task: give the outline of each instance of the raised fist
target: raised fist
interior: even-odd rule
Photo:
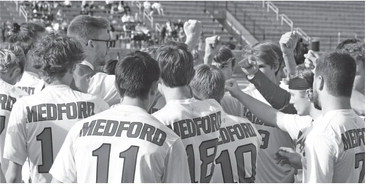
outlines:
[[[284,54],[292,53],[296,47],[298,40],[302,37],[295,31],[291,31],[293,32],[288,32],[282,35],[279,41],[279,42],[281,49]]]
[[[259,69],[256,60],[255,62],[255,58],[252,56],[248,58],[245,58],[238,63],[238,64],[241,68],[242,71],[248,76],[254,76],[255,74],[258,70]]]
[[[221,44],[221,40],[220,36],[215,35],[210,37],[209,37],[205,39],[205,55],[214,55],[219,49]]]
[[[202,32],[202,26],[201,22],[196,20],[192,20],[190,19],[184,23],[184,31],[187,37],[187,38],[196,39],[198,41],[199,38]]]

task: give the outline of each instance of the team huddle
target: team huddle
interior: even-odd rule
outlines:
[[[7,43],[0,43],[0,128],[1,182],[126,183],[230,183],[324,182],[364,183],[365,168],[364,75],[364,42],[352,38],[341,43],[334,51],[320,55],[310,50],[299,63],[294,51],[300,37],[295,31],[283,34],[278,44],[273,42],[260,42],[241,51],[242,59],[238,63],[230,48],[220,45],[219,36],[207,37],[203,62],[196,61],[192,54],[201,33],[200,21],[190,20],[183,25],[187,38],[185,43],[171,42],[141,51],[134,51],[108,67],[112,73],[108,74],[99,69],[104,63],[110,40],[108,32],[109,22],[103,18],[80,14],[71,21],[66,35],[45,32],[43,27],[34,23],[23,23],[17,31],[7,39]],[[244,90],[240,88],[233,75],[236,66],[240,67],[250,83]],[[284,84],[281,79],[288,79]]]

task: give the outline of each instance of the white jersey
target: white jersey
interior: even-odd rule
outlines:
[[[256,183],[288,183],[294,181],[294,177],[295,169],[288,165],[278,165],[274,157],[280,147],[287,147],[294,148],[294,143],[289,134],[283,131],[278,128],[268,125],[251,113],[248,108],[244,108],[243,116],[248,118],[255,126],[262,137],[262,144],[258,153],[259,158],[257,168]],[[243,90],[247,94],[268,105],[270,105],[255,87],[251,83],[247,88]]]
[[[23,75],[20,81],[14,85],[17,87],[28,93],[30,95],[32,95],[41,91],[45,86],[45,82],[36,74],[32,72],[28,71],[24,71]]]
[[[0,147],[1,163],[2,171],[5,173],[7,169],[8,165],[8,161],[3,158],[4,145],[5,137],[8,125],[9,116],[14,104],[20,97],[28,95],[25,92],[14,86],[0,79]]]
[[[243,117],[244,107],[241,102],[237,99],[231,96],[229,92],[225,92],[225,93],[221,101],[221,105],[223,109],[227,114],[240,117]]]
[[[305,157],[302,158],[305,183],[364,183],[365,167],[365,123],[352,109],[344,109],[340,110],[329,111],[315,120],[311,129],[305,140]]]
[[[223,114],[225,122],[221,123],[219,142],[218,142],[216,159],[215,160],[215,169],[212,178],[211,182],[216,183],[253,183],[256,176],[256,172],[257,156],[262,139],[256,128],[254,126],[248,119],[229,115]]]
[[[295,150],[296,152],[300,154],[304,157],[305,155],[304,147],[305,145],[305,140],[307,135],[311,129],[313,122],[313,118],[310,116],[302,116],[295,114],[281,114],[277,116],[277,120],[276,122],[279,128],[284,131],[288,133],[292,139],[296,141]],[[303,181],[303,170],[298,168],[295,177],[295,183],[302,183]]]
[[[65,85],[48,85],[39,93],[21,98],[16,102],[10,115],[8,129],[6,133],[4,156],[3,157],[20,165],[23,165],[27,157],[29,158],[31,175],[32,182],[51,182],[51,176],[48,172],[65,138],[67,133],[74,124],[79,120],[85,118],[102,111],[108,108],[107,103],[97,97],[76,91]]]
[[[221,113],[223,112],[221,107],[218,102],[212,99],[202,101],[191,98],[192,99],[178,100],[174,100],[168,101],[166,105],[160,110],[152,114],[165,125],[172,129],[177,135],[181,137],[186,149],[188,157],[188,163],[190,168],[191,182],[195,182],[206,183],[210,182],[214,168],[214,162],[216,154],[219,131],[222,120]]]
[[[127,105],[118,105],[108,110],[78,122],[70,131],[54,163],[50,172],[54,178],[62,182],[69,183],[77,182],[80,183],[122,183],[173,183],[190,182],[187,159],[181,139],[172,131],[140,107]]]

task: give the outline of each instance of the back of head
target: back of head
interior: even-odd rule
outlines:
[[[39,70],[45,81],[49,83],[52,82],[55,77],[60,77],[64,76],[67,71],[73,69],[74,65],[80,62],[84,59],[84,56],[81,44],[75,39],[67,36],[52,33],[47,35],[37,42],[33,49],[30,52],[33,58],[32,61],[32,65],[34,68]]]
[[[225,46],[222,46],[215,55],[213,59],[215,62],[220,64],[224,63],[228,60],[234,57],[233,53],[232,52],[229,47]]]
[[[176,43],[172,42],[172,43],[161,46],[157,51],[157,55],[156,59],[158,61],[161,72],[160,76],[164,84],[169,87],[176,87],[189,85],[190,82],[193,77],[194,73],[193,64],[193,56],[188,50],[187,46],[183,43]]]
[[[88,41],[88,40],[97,38],[100,33],[100,30],[109,28],[109,23],[107,19],[101,17],[97,17],[86,15],[78,15],[71,21],[68,27],[67,32],[67,36],[71,36],[84,41]]]
[[[20,68],[22,74],[24,72],[25,62],[26,58],[23,49],[19,46],[15,44],[9,43],[1,43],[0,45],[0,49],[7,50],[9,50],[16,56],[17,60],[12,61],[13,64],[10,65],[14,65]]]
[[[352,93],[353,84],[355,76],[356,70],[356,65],[355,61],[348,53],[338,52],[331,52],[333,53],[328,53],[322,56],[319,60],[316,67],[315,72],[315,77],[322,76],[325,82],[330,94],[337,97],[343,96],[344,97],[350,97]]]
[[[214,66],[210,66],[205,64],[200,64],[202,65],[197,66],[195,72],[194,78],[192,80],[190,84],[190,86],[194,95],[199,99],[215,99],[216,101],[220,102],[224,95],[225,79],[224,74],[218,68]]]
[[[289,80],[289,89],[296,90],[304,90],[311,89],[313,85],[314,78],[314,74],[311,69],[306,67],[305,64],[301,64],[296,66],[296,77]]]
[[[362,67],[364,67],[365,61],[365,43],[358,39],[354,38],[350,39],[347,39],[338,44],[338,45],[336,48],[336,50],[343,52],[348,53],[352,56],[353,56],[355,60],[357,60],[362,61],[363,65]]]
[[[41,34],[45,33],[45,28],[41,25],[36,23],[30,22],[26,23],[22,23],[21,25],[13,27],[11,34],[7,37],[7,41],[11,43],[15,43],[22,47],[23,50],[26,55],[33,46],[34,44],[41,36]]]
[[[144,99],[148,97],[147,96],[152,86],[153,82],[158,81],[160,73],[160,70],[157,61],[155,60],[147,53],[139,51],[131,53],[126,57],[121,60],[117,63],[115,71],[116,81],[116,87],[122,97],[127,96],[133,98],[140,98]]]
[[[108,61],[107,61],[104,66],[103,69],[104,72],[110,75],[114,75],[115,73],[115,68],[118,61],[119,60],[112,59]]]
[[[21,70],[23,68],[24,70],[24,61],[20,60],[11,50],[1,48],[0,51],[0,70],[1,76],[7,74],[8,74],[14,69],[18,66]],[[22,74],[22,73],[23,72],[19,73]]]

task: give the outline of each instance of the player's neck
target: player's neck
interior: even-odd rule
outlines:
[[[351,97],[338,97],[330,95],[327,95],[327,96],[323,98],[322,105],[322,113],[324,114],[328,112],[328,111],[344,109],[351,109],[350,98]]]
[[[312,105],[312,107],[310,109],[310,115],[313,119],[314,120],[320,115],[321,115],[322,112],[321,111],[317,109]]]
[[[182,86],[178,87],[173,87],[175,88],[165,87],[164,90],[164,94],[163,92],[166,102],[167,102],[171,100],[182,100],[190,98],[192,98],[192,95],[189,87],[187,86]]]
[[[147,110],[147,109],[149,102],[147,100],[143,100],[139,98],[134,98],[126,96],[125,96],[122,101],[121,104],[124,105],[136,106],[141,108],[145,110]]]

